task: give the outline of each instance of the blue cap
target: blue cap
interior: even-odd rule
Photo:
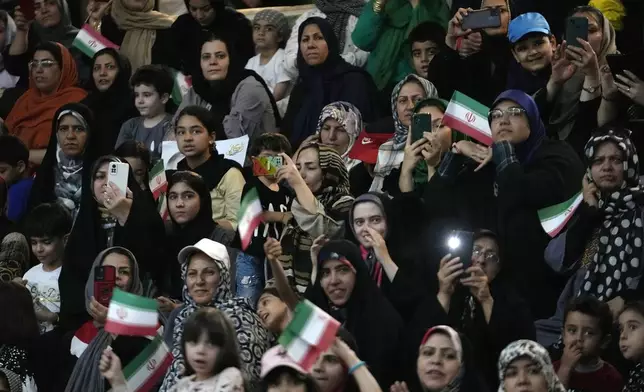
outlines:
[[[541,34],[551,35],[550,27],[544,16],[539,13],[530,12],[520,15],[510,22],[508,30],[508,38],[511,43],[514,44],[526,35],[530,33],[543,33]]]

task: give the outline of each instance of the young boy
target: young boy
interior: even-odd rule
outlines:
[[[568,390],[588,392],[618,392],[622,390],[623,380],[619,372],[611,365],[601,359],[600,355],[602,350],[606,348],[611,339],[611,335],[613,317],[608,305],[592,296],[583,296],[574,299],[569,303],[565,311],[563,333],[563,342],[565,346],[561,360],[553,364],[561,381]]]
[[[124,142],[130,140],[141,141],[150,151],[153,162],[161,158],[161,143],[169,137],[172,130],[172,115],[166,112],[166,105],[170,98],[173,86],[173,77],[166,68],[156,65],[147,65],[139,68],[134,74],[131,80],[131,85],[134,90],[135,100],[135,105],[141,116],[126,121],[122,126],[115,147],[116,149]]]
[[[9,189],[6,215],[9,220],[16,222],[20,220],[27,211],[29,196],[33,182],[33,178],[29,176],[28,165],[29,151],[23,142],[15,136],[5,135],[0,137],[0,176],[5,182]]]
[[[523,72],[516,71],[509,79],[508,88],[521,89],[530,95],[545,86],[550,76],[551,64],[556,47],[556,40],[547,21],[541,14],[532,12],[523,14],[510,21],[508,32],[508,38],[511,44],[512,53]],[[524,77],[513,77],[522,73],[527,75]]]
[[[255,46],[257,55],[251,58],[246,65],[246,68],[254,71],[262,77],[273,94],[276,102],[286,97],[290,86],[290,78],[284,71],[284,62],[285,52],[283,48],[289,36],[289,32],[288,21],[285,15],[273,9],[264,9],[256,14],[253,20],[253,39]]]
[[[285,302],[281,298],[276,288],[267,286],[261,293],[257,305],[257,313],[261,319],[263,324],[269,331],[278,336],[282,333],[292,318],[292,314]]]
[[[430,22],[424,22],[415,27],[409,34],[408,41],[411,46],[411,58],[415,74],[429,80],[429,65],[435,56],[441,52],[445,45],[445,31],[440,25]]]
[[[31,245],[32,252],[40,263],[29,270],[23,277],[22,283],[29,289],[34,300],[37,319],[40,323],[40,332],[44,333],[51,330],[58,319],[58,314],[60,310],[60,298],[58,282],[64,255],[65,245],[72,226],[72,219],[68,212],[60,206],[54,203],[46,203],[38,206],[31,211],[25,220],[25,232]]]

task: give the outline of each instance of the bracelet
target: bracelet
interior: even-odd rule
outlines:
[[[598,85],[593,87],[582,87],[582,90],[588,92],[589,94],[593,94],[594,93],[601,88],[601,84]]]
[[[373,5],[372,7],[374,12],[378,14],[382,12],[383,8],[383,1],[381,0],[374,0]]]
[[[354,365],[348,370],[348,374],[350,375],[354,373],[355,371],[361,367],[366,365],[366,363],[364,361],[360,361]]]

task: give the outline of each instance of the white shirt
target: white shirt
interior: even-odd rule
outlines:
[[[50,311],[56,313],[60,313],[60,295],[58,281],[61,270],[61,266],[52,271],[44,271],[42,264],[38,264],[30,269],[23,277],[27,282],[27,286],[35,303],[36,299]],[[40,333],[48,332],[53,329],[53,324],[45,322],[40,324]]]
[[[260,64],[260,56],[259,54],[251,58],[246,65],[246,69],[252,70],[259,74],[264,80],[272,93],[274,93],[274,89],[277,84],[290,81],[290,77],[286,74],[284,69],[285,51],[280,48],[273,56],[268,63],[264,64],[265,65]]]

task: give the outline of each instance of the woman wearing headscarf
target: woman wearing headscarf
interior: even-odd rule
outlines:
[[[484,165],[493,160],[495,173],[493,183],[481,186],[493,187],[496,197],[497,227],[504,268],[513,280],[522,297],[529,302],[534,318],[542,318],[551,314],[560,289],[557,277],[545,265],[543,255],[549,239],[539,220],[537,211],[566,201],[579,191],[578,182],[583,174],[583,165],[578,157],[567,143],[548,139],[535,102],[529,95],[517,90],[508,90],[497,97],[488,118],[492,134],[493,143],[490,148],[481,146],[468,141],[461,141],[455,144],[451,152],[445,155],[437,173],[457,181],[466,179],[459,174],[471,172],[466,166],[469,158]]]
[[[184,282],[183,291],[183,305],[172,312],[166,325],[164,338],[174,357],[171,365],[165,375],[160,391],[167,392],[176,384],[184,369],[184,353],[182,342],[184,320],[201,307],[214,307],[229,317],[235,327],[242,364],[242,372],[253,388],[257,388],[260,378],[260,363],[262,355],[269,347],[268,335],[259,318],[246,298],[234,297],[231,290],[230,261],[227,249],[224,245],[208,239],[202,239],[193,246],[188,246],[181,251],[178,258]]]
[[[408,46],[404,44],[411,30],[422,22],[433,21],[446,28],[449,17],[449,10],[446,2],[442,0],[430,0],[419,2],[415,7],[410,0],[369,0],[362,11],[351,37],[360,49],[370,52],[367,62],[366,69],[373,78],[378,90],[388,92],[392,86],[414,70],[411,67]]]
[[[37,46],[30,62],[30,87],[17,101],[5,120],[5,124],[11,134],[21,139],[30,151],[29,161],[34,164],[39,165],[43,160],[51,133],[51,127],[54,116],[59,107],[67,103],[81,101],[87,94],[83,89],[76,87],[78,80],[76,65],[69,51],[61,44],[47,41],[42,43]]]
[[[108,167],[110,162],[121,162],[118,158],[111,156],[104,156],[97,159],[88,174],[84,178],[81,194],[81,207],[65,249],[65,256],[59,280],[61,300],[61,308],[59,326],[64,330],[75,330],[87,317],[82,292],[91,270],[88,260],[93,260],[102,250],[115,246],[120,246],[130,250],[137,259],[141,273],[141,279],[146,286],[145,294],[150,290],[151,280],[157,287],[161,287],[167,268],[161,260],[165,260],[163,242],[165,233],[163,223],[152,198],[146,195],[137,183],[130,169],[128,179],[128,188],[126,196],[107,182]]]
[[[20,377],[15,373],[5,368],[0,368],[0,388],[5,388],[4,390],[7,392],[23,392],[22,383]]]
[[[200,49],[200,72],[193,74],[192,81],[192,86],[184,97],[177,112],[180,113],[185,107],[194,105],[206,108],[213,114],[216,125],[216,140],[230,139],[248,135],[251,143],[257,135],[268,132],[275,132],[280,123],[279,112],[273,96],[265,82],[255,71],[245,69],[245,61],[232,45],[223,38],[218,36],[210,35],[202,42]],[[225,53],[224,57],[220,59],[221,53]]]
[[[278,181],[285,180],[294,191],[296,197],[291,206],[292,219],[288,222],[280,240],[283,252],[279,260],[287,275],[291,286],[296,292],[303,293],[311,283],[312,269],[310,250],[314,239],[322,235],[332,238],[343,237],[345,224],[353,198],[350,194],[348,174],[344,162],[336,151],[328,147],[314,143],[301,147],[294,156],[294,161],[283,153],[284,164],[277,172]]]
[[[170,28],[176,18],[154,10],[154,0],[114,0],[111,5],[109,13],[101,19],[100,32],[106,38],[120,47],[120,52],[128,58],[131,63],[133,70],[137,70],[140,66],[144,65],[164,63],[164,59],[169,58]]]
[[[414,74],[409,74],[394,87],[390,100],[391,110],[393,116],[394,134],[393,138],[382,144],[379,148],[378,156],[374,172],[374,178],[370,190],[376,192],[385,191],[389,191],[385,185],[385,179],[394,169],[398,169],[404,158],[404,151],[412,121],[412,117],[415,106],[420,100],[428,98],[435,98],[439,95],[433,84],[427,80]],[[391,181],[392,183],[391,190],[394,191],[398,189],[397,180]]]
[[[4,31],[4,34],[0,36],[0,58],[0,90],[2,90],[14,87],[20,78],[20,76],[15,76],[6,70],[4,62],[3,54],[13,41],[16,35],[17,28],[13,19],[5,10],[0,10],[0,31]]]
[[[545,348],[533,341],[529,340],[517,340],[506,347],[501,354],[498,361],[498,367],[500,386],[498,392],[517,392],[528,389],[535,392],[566,392],[566,389],[558,378],[553,366],[549,355]]]
[[[378,118],[379,107],[376,95],[377,91],[370,76],[362,69],[348,63],[340,56],[339,42],[333,31],[331,24],[325,19],[317,17],[307,19],[301,24],[298,31],[299,50],[297,57],[297,65],[299,76],[290,97],[289,103],[281,127],[281,132],[288,137],[294,147],[298,147],[306,138],[315,133],[318,119],[323,107],[331,102],[342,101],[353,104],[360,112],[364,120],[369,122]]]
[[[84,178],[89,175],[89,170],[98,156],[99,141],[97,136],[100,132],[89,108],[79,102],[64,105],[56,111],[52,125],[52,132],[48,148],[42,163],[37,171],[29,201],[30,209],[42,203],[57,202],[65,208],[73,218],[77,217],[81,202],[81,193]]]
[[[187,75],[195,76],[201,73],[200,60],[202,39],[211,34],[223,38],[239,56],[239,62],[244,65],[255,55],[255,48],[252,36],[252,25],[245,15],[226,6],[226,0],[183,0],[189,12],[178,17],[172,25],[170,32],[171,36],[173,53],[165,63],[181,71]]]
[[[290,76],[292,80],[296,80],[299,74],[297,59],[299,51],[300,41],[298,32],[300,27],[307,19],[315,17],[327,19],[332,28],[334,34],[338,41],[340,54],[345,61],[350,64],[362,68],[367,61],[368,51],[362,50],[355,45],[352,39],[351,35],[355,28],[359,18],[365,5],[365,0],[315,0],[313,9],[305,12],[296,19],[292,27],[290,36],[286,44],[285,51],[286,55],[284,65],[286,73]]]
[[[537,322],[539,341],[545,344],[555,343],[560,335],[563,322],[565,306],[573,298],[583,295],[591,295],[609,304],[614,313],[619,313],[625,301],[644,299],[644,285],[639,284],[644,270],[640,261],[644,250],[642,243],[644,232],[642,225],[644,194],[639,181],[639,160],[628,130],[617,128],[602,128],[587,142],[585,149],[587,172],[582,182],[583,200],[566,230],[550,241],[545,253],[546,262],[557,272],[571,277],[559,298],[555,315],[549,319]]]
[[[134,105],[134,98],[129,82],[132,75],[132,70],[129,60],[123,55],[113,48],[105,48],[95,53],[91,63],[92,76],[86,87],[90,94],[81,102],[88,106],[94,114],[97,124],[101,124],[103,130],[98,134],[101,155],[111,153],[117,139],[122,124],[126,121],[140,115]]]
[[[361,357],[365,362],[383,390],[387,390],[398,373],[399,344],[403,323],[397,312],[380,291],[375,283],[371,278],[357,246],[345,240],[333,240],[321,247],[316,262],[318,271],[314,284],[305,292],[305,297],[340,322],[345,329],[355,338]]]
[[[313,139],[323,145],[333,148],[342,158],[345,162],[348,171],[361,162],[349,157],[349,153],[355,142],[363,127],[362,115],[358,109],[352,104],[348,102],[339,101],[328,104],[321,111],[318,121],[316,133]]]
[[[137,356],[150,342],[147,338],[138,336],[115,335],[105,331],[104,327],[108,308],[96,301],[94,289],[96,267],[111,266],[116,269],[116,287],[123,291],[141,296],[143,292],[143,286],[140,279],[138,264],[133,254],[127,249],[120,247],[111,247],[98,254],[92,266],[85,288],[85,303],[87,311],[93,318],[80,328],[85,329],[89,328],[93,337],[80,356],[70,376],[65,391],[72,392],[82,390],[90,390],[94,392],[103,392],[110,389],[108,381],[101,376],[98,365],[103,351],[110,346],[126,365]]]

